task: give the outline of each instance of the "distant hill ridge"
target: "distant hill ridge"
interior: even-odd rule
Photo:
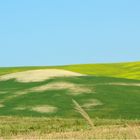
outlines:
[[[126,63],[114,63],[96,64],[80,64],[74,65],[56,66],[40,66],[22,67],[1,67],[0,70],[0,75],[3,75],[16,72],[24,71],[29,70],[44,69],[48,68],[47,69],[51,68],[68,70],[70,71],[77,72],[83,74],[98,76],[113,77],[120,78],[135,79],[140,80],[140,62],[128,62]]]

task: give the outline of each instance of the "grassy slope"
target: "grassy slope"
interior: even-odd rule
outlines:
[[[78,72],[91,75],[101,76],[105,76],[122,78],[139,79],[140,79],[140,62],[133,62],[129,63],[123,63],[101,64],[89,64],[77,65],[73,65],[65,67],[63,68],[70,70],[77,72]]]
[[[131,62],[129,63],[121,63],[103,64],[83,64],[75,65],[61,66],[45,67],[47,66],[41,67],[24,67],[6,68],[0,68],[0,75],[6,74],[14,72],[22,71],[27,70],[37,69],[56,68],[68,70],[85,74],[100,76],[123,78],[134,79],[139,79],[140,81],[140,62]]]
[[[6,93],[0,93],[0,103],[4,100],[5,107],[0,108],[0,116],[5,116],[0,118],[0,138],[3,137],[15,136],[15,139],[18,135],[22,138],[29,138],[33,139],[46,138],[60,138],[58,139],[67,138],[98,138],[102,139],[104,138],[108,139],[119,138],[124,139],[129,138],[133,139],[140,138],[140,133],[139,121],[131,124],[131,121],[126,121],[131,118],[133,122],[136,119],[140,120],[140,87],[132,86],[120,86],[106,85],[106,83],[113,82],[140,83],[140,62],[135,62],[133,63],[107,64],[98,64],[76,65],[56,67],[32,67],[10,68],[0,68],[0,75],[9,73],[33,69],[48,68],[57,68],[69,70],[92,75],[97,75],[97,77],[90,76],[78,78],[60,78],[42,82],[34,83],[19,83],[13,80],[5,81],[0,81],[0,91],[6,91]],[[19,96],[15,98],[11,98],[14,94],[15,91],[19,91],[47,83],[53,81],[66,81],[74,83],[81,84],[93,88],[93,92],[89,94],[85,94],[76,96],[71,96],[67,94],[67,90],[33,93]],[[81,120],[79,114],[73,110],[72,98],[79,102],[81,106],[86,100],[91,99],[97,99],[101,101],[103,105],[94,107],[89,110],[86,110],[92,118],[94,118],[94,124],[97,125],[94,130],[90,130],[85,121]],[[14,110],[14,107],[21,106],[29,106],[49,104],[59,107],[59,112],[52,114],[39,113],[27,110],[22,111],[18,111]],[[112,77],[118,77],[122,78],[139,79],[137,80],[122,79],[116,78],[110,78]],[[53,132],[51,137],[47,134]],[[25,116],[33,116],[26,119]],[[118,119],[122,119],[126,119],[120,122]],[[110,119],[107,121],[102,121],[105,119]],[[101,120],[96,119],[95,118],[101,118]],[[59,118],[55,119],[54,116]],[[12,117],[7,117],[10,115]],[[39,117],[38,119],[35,117]],[[109,77],[102,77],[107,76]]]
[[[130,83],[139,83],[140,75],[140,62],[134,62],[132,63],[128,63],[106,64],[98,64],[76,65],[67,66],[51,67],[33,67],[11,68],[0,68],[0,75],[13,72],[28,70],[32,69],[49,68],[57,68],[69,70],[92,75],[97,75],[97,77],[93,76],[88,76],[77,78],[59,78],[48,81],[33,83],[19,83],[13,80],[5,81],[0,81],[0,91],[2,91],[0,94],[0,102],[5,105],[1,108],[0,115],[10,115],[31,116],[54,116],[70,118],[73,117],[79,117],[79,115],[73,111],[72,98],[76,99],[80,104],[84,104],[85,101],[89,99],[97,99],[103,103],[103,105],[95,107],[87,112],[93,117],[106,118],[110,118],[117,119],[115,118],[134,119],[140,119],[140,87],[132,86],[120,86],[106,85],[106,83],[116,82],[121,83],[121,82]],[[57,90],[46,91],[39,93],[32,93],[15,97],[13,99],[15,91],[20,91],[48,83],[54,81],[61,81],[75,83],[84,85],[84,86],[92,88],[91,94],[83,94],[75,96],[68,95],[68,90]],[[49,104],[53,106],[59,107],[59,111],[55,113],[51,114],[39,113],[27,110],[19,111],[13,109],[21,106],[30,106],[41,105]],[[113,78],[114,77],[121,77],[139,79],[137,80]],[[57,100],[54,99],[57,97]],[[94,92],[95,89],[95,94]]]
[[[104,77],[100,77],[86,76],[88,77],[70,78],[58,78],[46,81],[34,83],[19,83],[13,80],[5,81],[0,81],[0,89],[3,93],[0,93],[0,102],[5,106],[0,108],[0,115],[3,116],[3,115],[7,116],[11,115],[22,116],[39,116],[67,118],[78,118],[81,116],[76,112],[74,111],[74,107],[72,101],[73,98],[81,105],[85,103],[90,99],[95,99],[100,101],[103,105],[92,107],[87,111],[92,118],[97,118],[116,119],[120,118],[127,119],[140,119],[140,87],[134,86],[107,85],[107,83],[117,82],[119,83],[123,82],[128,83],[140,83],[139,80],[133,80],[113,78]],[[82,85],[91,89],[91,93],[85,93],[78,95],[73,95],[69,94],[69,90],[52,90],[40,92],[34,92],[23,95],[22,94],[16,97],[14,96],[16,91],[20,91],[27,90],[33,87],[53,82],[60,82],[60,81],[73,83]],[[47,105],[45,104],[57,107],[58,111],[54,113],[42,113],[36,112],[29,110],[28,108],[40,105]],[[14,110],[18,107],[25,107],[28,109],[23,110]]]

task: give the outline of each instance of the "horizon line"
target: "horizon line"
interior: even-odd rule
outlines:
[[[90,65],[95,64],[113,64],[128,63],[135,63],[140,62],[140,60],[136,61],[125,61],[111,62],[102,62],[88,63],[77,63],[73,64],[75,63],[71,64],[67,64],[53,65],[24,65],[10,66],[0,66],[0,68],[14,68],[29,67],[58,67],[65,66],[69,66],[73,65],[71,66],[78,65],[88,65],[92,64]]]

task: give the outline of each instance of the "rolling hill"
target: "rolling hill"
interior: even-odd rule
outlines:
[[[75,99],[89,113],[91,117],[96,118],[96,117],[100,118],[113,119],[121,118],[128,119],[140,119],[140,93],[140,80],[139,82],[140,74],[140,62],[135,62],[133,63],[128,63],[106,64],[94,64],[76,65],[53,67],[32,67],[10,68],[1,68],[0,70],[0,110],[1,108],[0,115],[32,116],[47,116],[51,117],[55,116],[59,117],[70,118],[80,117],[79,114],[74,111],[74,107],[72,103],[72,99]],[[3,78],[5,80],[1,80]]]
[[[5,67],[6,68],[2,67],[0,69],[0,75],[2,75],[10,73],[18,72],[28,70],[41,69],[52,68],[68,70],[76,72],[83,74],[98,76],[113,77],[119,78],[136,79],[140,80],[140,62],[130,62],[126,63],[118,63],[100,64],[82,64],[76,65],[58,66],[45,66],[23,67],[9,67],[11,68]]]
[[[31,135],[35,135],[35,139],[39,136],[46,135],[42,138],[47,138],[50,131],[53,139],[56,135],[52,134],[58,132],[58,138],[62,138],[62,134],[68,137],[70,132],[72,135],[76,133],[76,137],[81,136],[81,138],[85,137],[92,138],[96,135],[98,136],[96,138],[119,138],[117,137],[126,138],[136,138],[140,133],[133,133],[133,125],[135,130],[139,131],[140,111],[140,62],[135,62],[131,63],[102,64],[100,64],[66,65],[68,66],[38,67],[22,67],[4,68],[0,68],[0,120],[1,118],[0,127],[0,137],[15,136],[20,135],[26,136]],[[83,121],[83,117],[79,112],[75,111],[75,105],[73,104],[73,100],[77,101],[81,107],[85,110],[93,121],[96,127],[92,130],[88,124]],[[127,123],[128,123],[132,126],[130,127]],[[82,136],[83,132],[86,133]],[[101,133],[101,137],[98,134]],[[119,132],[120,136],[117,136]]]

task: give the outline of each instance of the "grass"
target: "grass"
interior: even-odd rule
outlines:
[[[76,100],[81,106],[89,102],[90,99],[95,99],[101,102],[103,105],[92,106],[89,108],[84,108],[87,112],[92,118],[96,118],[96,117],[104,119],[140,119],[140,86],[133,86],[111,85],[106,84],[115,82],[120,83],[129,83],[127,84],[136,83],[140,83],[140,80],[133,80],[113,78],[103,77],[86,76],[84,77],[58,78],[45,81],[41,82],[29,83],[20,83],[14,80],[0,81],[0,103],[4,106],[0,108],[0,116],[10,116],[8,115],[17,116],[25,116],[30,117],[28,116],[42,117],[40,116],[47,117],[51,117],[74,118],[72,117],[78,118],[82,116],[74,111],[74,106],[72,102],[72,99]],[[21,91],[27,90],[31,88],[46,84],[52,83],[55,82],[65,82],[72,83],[78,85],[82,85],[87,88],[91,89],[90,93],[83,93],[75,95],[71,94],[68,89],[54,90],[50,90],[39,92],[33,92],[25,94],[20,94]],[[48,105],[53,106],[58,108],[57,112],[49,113],[42,113],[34,111],[29,108],[36,106],[40,106],[43,105]],[[17,107],[24,107],[24,110],[16,110]],[[16,96],[16,92],[19,92],[18,96]]]
[[[2,68],[1,66],[0,71],[0,75],[2,75],[15,72],[23,71],[28,70],[41,69],[52,68],[63,69],[72,71],[77,72],[84,74],[99,76],[114,77],[121,78],[136,79],[140,80],[140,62],[130,62],[128,63],[119,63],[101,64],[82,64],[76,65],[58,66],[43,66],[37,67],[39,66],[33,67],[19,67],[7,68],[9,67]]]
[[[0,138],[9,139],[71,139],[91,139],[95,138],[106,139],[133,139],[140,138],[140,121],[138,120],[128,120],[130,121],[124,120],[106,120],[102,119],[102,120],[98,119],[94,119],[95,128],[88,127],[90,126],[86,124],[84,120],[80,119],[75,119],[49,118],[43,118],[45,117],[40,118],[34,117],[36,118],[30,117],[7,117],[3,116],[5,117],[0,117]]]
[[[0,68],[0,75],[21,71],[38,69],[55,68],[69,70],[85,74],[88,74],[88,76],[80,77],[75,77],[55,78],[48,80],[40,82],[20,83],[13,79],[5,81],[0,81],[0,139],[3,138],[33,139],[44,139],[48,138],[53,139],[55,138],[60,139],[73,138],[86,139],[93,139],[97,138],[102,139],[104,138],[109,139],[133,139],[140,138],[140,86],[137,85],[140,84],[140,62],[135,62],[131,63],[102,64],[100,64],[70,65],[72,66],[44,67],[30,67],[8,68]],[[77,86],[81,86],[91,90],[87,94],[85,90],[79,94],[72,94],[68,88],[51,90],[47,90],[38,92],[33,91],[29,93],[22,94],[23,91],[28,91],[33,88],[47,84],[50,84],[54,82],[59,83],[64,82],[71,83]],[[47,105],[58,108],[55,112],[50,112],[46,113],[33,110],[33,107],[39,106],[43,106]],[[83,105],[90,102],[92,100],[94,101],[88,109]],[[89,120],[94,122],[94,127],[89,127]],[[83,114],[88,118],[88,122],[84,121]],[[75,107],[79,111],[77,112],[75,111]],[[73,104],[72,99],[76,101]],[[121,83],[125,83],[125,85],[121,85]],[[116,85],[111,83],[117,83]],[[24,108],[22,109],[16,109],[18,108]]]

